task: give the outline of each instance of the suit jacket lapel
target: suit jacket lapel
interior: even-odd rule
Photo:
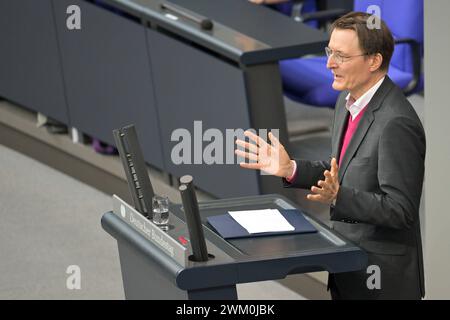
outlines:
[[[352,138],[342,159],[338,174],[339,178],[341,182],[344,175],[351,160],[358,149],[366,134],[374,120],[374,113],[381,105],[383,100],[386,95],[390,90],[392,88],[393,84],[389,77],[386,74],[386,77],[382,84],[373,97],[367,106],[367,108],[364,113]],[[343,133],[346,128],[342,128],[342,131],[340,135],[341,140]],[[340,144],[338,150],[340,153]]]

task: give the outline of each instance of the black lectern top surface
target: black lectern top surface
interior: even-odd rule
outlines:
[[[325,33],[305,25],[266,7],[255,5],[245,0],[212,1],[208,0],[104,0],[109,4],[145,21],[148,21],[153,28],[160,31],[166,31],[182,40],[190,41],[207,49],[223,55],[232,60],[245,65],[264,63],[299,57],[304,55],[322,53],[328,41],[328,37]],[[213,25],[212,29],[203,29],[197,17],[210,19]],[[180,14],[162,7],[166,3],[180,9],[188,15]]]
[[[222,1],[200,0],[171,0],[169,1],[209,18],[266,44],[273,48],[277,48],[296,45],[313,43],[324,37],[323,33],[302,23],[296,22],[292,19],[278,12],[262,6],[253,4],[247,0],[232,0]]]
[[[288,200],[278,195],[265,195],[262,196],[225,199],[199,203],[199,207],[205,231],[206,238],[218,247],[236,260],[247,260],[248,258],[255,259],[271,257],[286,257],[300,254],[308,254],[339,250],[354,249],[358,250],[356,246],[349,242],[340,238],[325,226],[302,211],[305,217],[318,231],[314,233],[276,235],[271,236],[243,238],[225,240],[210,226],[206,219],[209,216],[221,215],[231,211],[263,209],[296,209]]]

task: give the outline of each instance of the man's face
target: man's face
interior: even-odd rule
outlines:
[[[332,86],[334,89],[339,91],[348,90],[354,98],[358,98],[358,95],[362,94],[366,83],[368,82],[371,76],[370,67],[370,59],[366,59],[368,56],[360,56],[364,53],[360,50],[357,34],[354,30],[340,29],[333,29],[328,46],[334,53],[345,57],[343,62],[339,65],[333,55],[327,60],[327,68],[330,69],[334,76],[334,80]]]

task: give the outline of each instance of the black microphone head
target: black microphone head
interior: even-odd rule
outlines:
[[[186,176],[182,176],[180,179],[180,183],[183,184],[188,184],[192,183],[193,179],[194,178],[190,175],[184,175]]]
[[[201,21],[201,28],[207,30],[211,30],[213,28],[213,24],[211,20],[210,19],[206,19]]]

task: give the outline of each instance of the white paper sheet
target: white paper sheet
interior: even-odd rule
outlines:
[[[229,213],[235,221],[236,221],[250,233],[273,232],[287,231],[291,231],[296,230],[283,216],[277,209],[263,209],[261,210],[232,211],[229,211]]]

